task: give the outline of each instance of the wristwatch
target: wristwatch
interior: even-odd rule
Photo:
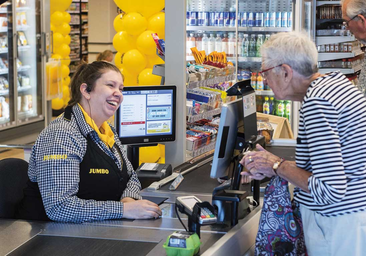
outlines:
[[[277,172],[277,170],[280,166],[285,160],[282,158],[280,158],[280,160],[274,163],[273,167],[272,167],[275,174],[278,175]]]

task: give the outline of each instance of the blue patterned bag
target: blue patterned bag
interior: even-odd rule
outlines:
[[[255,255],[288,255],[292,256],[303,255],[307,255],[306,250],[302,224],[300,211],[298,205],[294,200],[291,204],[290,194],[287,181],[278,176],[274,176],[265,189],[263,204],[256,241],[255,251]]]

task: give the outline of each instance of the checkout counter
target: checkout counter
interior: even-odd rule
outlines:
[[[174,204],[177,196],[195,195],[203,201],[211,202],[213,188],[218,185],[217,179],[210,179],[211,160],[209,155],[203,162],[181,165],[182,169],[176,167],[175,171],[191,168],[190,172],[184,175],[184,179],[178,188],[174,191],[169,190],[170,182],[158,190],[150,191],[145,188],[142,192],[142,196],[164,197],[169,198],[160,206],[163,211],[163,217],[155,220],[114,220],[77,224],[20,220],[0,219],[0,255],[79,255],[150,255],[166,255],[163,245],[169,235],[178,230],[183,231],[184,229],[176,216],[174,209]],[[255,242],[261,210],[261,205],[253,209],[233,227],[222,224],[218,224],[201,227],[201,240],[200,255],[253,255]],[[295,160],[295,146],[278,147],[274,146],[266,148],[271,152],[288,160]],[[187,218],[181,213],[182,221],[187,225]],[[242,188],[250,193],[248,186]]]

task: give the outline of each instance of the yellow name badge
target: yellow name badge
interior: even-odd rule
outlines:
[[[67,155],[65,154],[63,155],[46,155],[43,157],[43,161],[54,160],[65,160],[67,159]]]
[[[107,169],[90,169],[89,175],[90,174],[109,174],[109,170]]]

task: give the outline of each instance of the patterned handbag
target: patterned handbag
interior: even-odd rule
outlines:
[[[278,176],[274,176],[265,189],[264,199],[255,246],[255,255],[288,255],[292,256],[299,255],[307,255],[299,206],[294,200],[291,204],[290,194],[287,181]]]

